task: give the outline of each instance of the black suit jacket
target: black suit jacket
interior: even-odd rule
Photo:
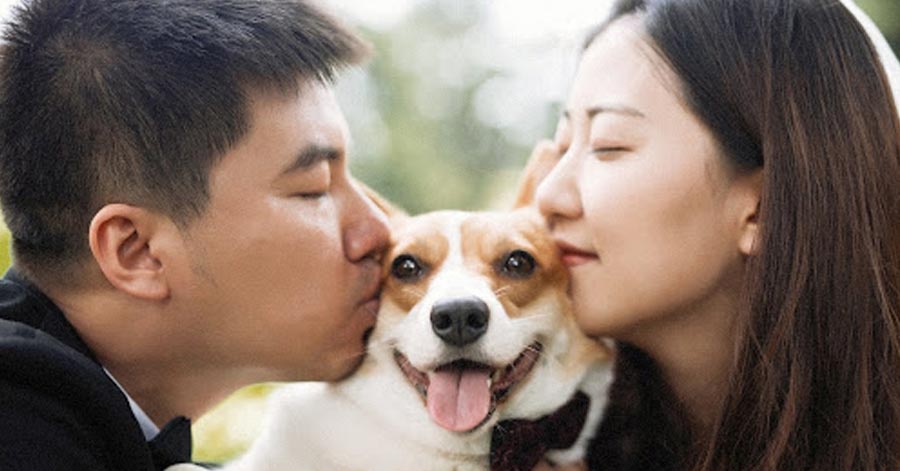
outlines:
[[[146,441],[123,393],[108,376],[57,306],[35,287],[10,270],[0,282],[0,470],[42,471],[47,470],[136,471],[155,470],[154,453]]]

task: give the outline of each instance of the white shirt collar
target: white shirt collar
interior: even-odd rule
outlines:
[[[133,399],[121,385],[105,367],[104,371],[122,392],[126,397],[133,414],[141,429],[146,440],[149,442],[159,434],[160,430],[158,426],[154,423],[138,404]]]

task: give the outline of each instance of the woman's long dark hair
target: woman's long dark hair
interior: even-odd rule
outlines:
[[[680,79],[683,99],[716,137],[726,156],[738,171],[762,170],[764,180],[758,217],[761,230],[757,253],[746,263],[744,307],[738,315],[739,341],[726,401],[708,444],[695,455],[698,470],[900,470],[900,185],[900,122],[885,74],[867,34],[838,0],[631,0],[618,3],[611,20],[631,13],[641,18],[646,38]]]

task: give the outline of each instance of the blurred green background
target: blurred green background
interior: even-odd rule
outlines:
[[[326,3],[371,41],[377,53],[366,67],[346,73],[337,86],[338,97],[345,112],[353,138],[350,164],[355,175],[413,214],[440,208],[480,209],[505,206],[532,145],[539,138],[551,136],[575,66],[576,52],[587,29],[604,17],[609,0],[555,1],[551,12],[543,0],[385,0],[369,2],[334,0]],[[257,385],[242,390],[194,425],[195,453],[198,460],[221,461],[241,452],[257,434],[272,385]],[[858,4],[878,23],[896,51],[900,50],[900,0],[858,0]],[[0,268],[9,266],[9,234],[0,227]]]

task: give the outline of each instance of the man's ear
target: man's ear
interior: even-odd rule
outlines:
[[[164,231],[171,231],[173,224],[165,217],[143,208],[122,204],[108,204],[97,212],[92,220],[89,231],[89,242],[92,254],[103,274],[113,287],[132,296],[147,300],[165,300],[170,294],[169,285],[165,275],[164,257],[160,257],[160,252],[164,252]]]
[[[761,236],[759,222],[760,203],[763,180],[763,169],[758,169],[746,175],[738,177],[739,181],[735,183],[738,187],[739,234],[738,241],[738,249],[745,256],[757,255]]]
[[[518,208],[534,204],[535,195],[537,188],[541,182],[552,170],[561,157],[559,147],[551,141],[547,140],[543,140],[535,146],[524,170],[519,186],[513,208]]]

